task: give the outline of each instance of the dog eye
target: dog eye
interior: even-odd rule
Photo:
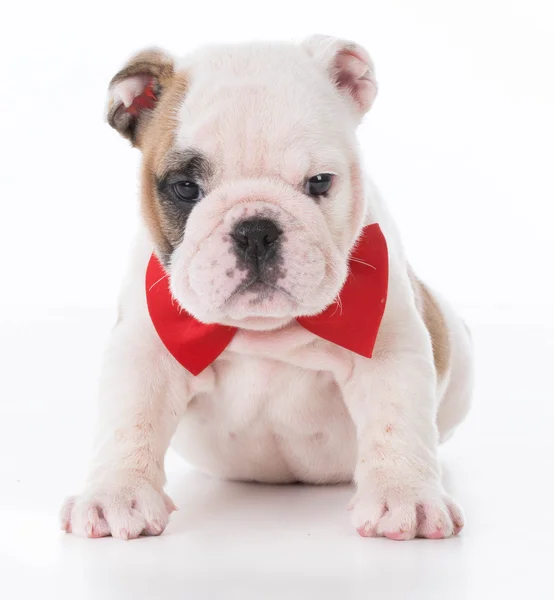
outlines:
[[[202,193],[198,185],[191,181],[180,181],[172,185],[174,192],[178,199],[187,202],[195,202],[201,199]]]
[[[328,192],[331,186],[333,179],[333,175],[328,173],[324,173],[313,176],[306,183],[304,192],[312,196],[319,196],[323,195]]]

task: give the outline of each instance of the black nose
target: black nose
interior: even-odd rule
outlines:
[[[238,223],[235,227],[232,237],[234,239],[237,250],[251,262],[257,264],[272,258],[276,255],[276,243],[282,232],[274,221],[267,219],[249,219]]]

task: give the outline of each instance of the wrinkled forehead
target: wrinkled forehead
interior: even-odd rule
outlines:
[[[282,49],[276,57],[267,52],[265,56],[245,52],[218,57],[201,57],[194,63],[188,66],[189,88],[177,114],[174,149],[181,152],[194,147],[214,163],[219,176],[251,177],[277,175],[294,185],[298,184],[307,174],[340,169],[345,156],[345,146],[351,143],[343,117],[344,109],[328,82],[299,51],[283,54]]]

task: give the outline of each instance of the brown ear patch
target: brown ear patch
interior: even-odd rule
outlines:
[[[109,86],[110,94],[108,103],[107,116],[108,123],[123,136],[130,140],[133,145],[140,146],[140,139],[145,124],[149,119],[165,89],[169,86],[174,74],[174,67],[172,58],[163,51],[156,49],[149,49],[141,52],[134,56],[112,79]]]
[[[444,316],[438,303],[430,291],[415,275],[410,268],[409,273],[415,297],[417,307],[429,332],[431,339],[435,366],[439,383],[448,375],[451,364],[451,347],[449,334]]]

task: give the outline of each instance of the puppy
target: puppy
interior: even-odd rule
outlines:
[[[95,458],[83,494],[66,500],[61,516],[63,530],[88,537],[112,536],[125,539],[162,533],[175,506],[165,492],[164,456],[170,443],[191,463],[221,478],[261,482],[356,483],[351,509],[353,524],[361,536],[383,536],[396,540],[450,537],[463,527],[462,512],[442,487],[436,448],[462,420],[469,409],[472,365],[470,336],[462,320],[411,272],[397,231],[375,187],[362,175],[355,129],[377,96],[373,64],[365,50],[355,43],[317,35],[299,44],[252,44],[206,48],[177,61],[158,49],[140,52],[111,80],[107,122],[142,152],[141,203],[145,232],[140,236],[122,289],[119,318],[109,341],[100,384],[100,418]]]

